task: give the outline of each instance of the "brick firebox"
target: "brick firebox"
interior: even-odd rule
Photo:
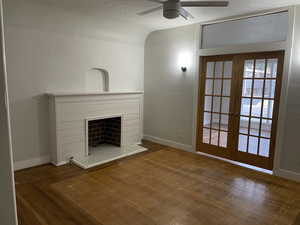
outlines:
[[[96,147],[102,144],[111,144],[120,147],[121,143],[121,117],[115,117],[113,118],[101,119],[90,121],[88,123],[88,145],[91,147]]]

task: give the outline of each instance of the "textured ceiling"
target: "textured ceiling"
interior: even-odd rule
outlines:
[[[87,34],[95,35],[96,32],[103,33],[108,36],[117,36],[124,40],[127,38],[143,40],[152,31],[201,22],[207,21],[270,9],[279,8],[300,3],[300,0],[230,0],[230,6],[226,8],[186,8],[196,17],[187,21],[182,18],[178,18],[171,20],[165,19],[162,15],[162,11],[160,11],[143,16],[136,15],[137,13],[160,5],[146,0],[4,0],[5,4],[6,23],[12,25],[38,26],[43,29],[54,30],[59,30],[63,32],[67,29],[73,29],[73,32],[79,32]]]
[[[173,20],[168,20],[162,17],[162,12],[160,11],[144,16],[139,16],[135,13],[159,6],[159,4],[145,0],[35,0],[43,3],[52,5],[52,6],[64,8],[65,10],[74,11],[93,17],[100,21],[107,20],[124,22],[130,25],[138,24],[146,27],[146,29],[153,30],[168,28],[204,21],[212,20],[225,17],[247,13],[268,9],[277,8],[295,4],[299,4],[299,0],[230,0],[230,6],[227,8],[187,8],[195,17],[194,19],[186,21],[182,18],[178,18]]]

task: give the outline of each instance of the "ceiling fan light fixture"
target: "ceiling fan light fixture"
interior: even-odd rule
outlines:
[[[180,14],[178,10],[164,10],[163,15],[165,18],[169,19],[173,19],[179,17]]]
[[[187,11],[184,7],[227,7],[229,3],[228,1],[191,1],[171,0],[164,0],[166,1],[158,0],[149,0],[147,1],[155,2],[161,4],[161,6],[159,7],[154,8],[138,13],[138,15],[144,15],[163,9],[163,16],[168,19],[173,19],[178,17],[181,16],[186,20],[190,18],[192,19],[194,18],[192,14]]]
[[[163,4],[163,15],[165,18],[172,19],[176,18],[180,16],[180,10],[181,6],[180,2],[168,2],[168,1]]]

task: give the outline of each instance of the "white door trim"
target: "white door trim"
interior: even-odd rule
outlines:
[[[0,43],[1,47],[0,54],[0,109],[1,125],[0,126],[1,132],[1,158],[5,162],[0,162],[2,174],[0,184],[4,189],[1,194],[4,195],[2,200],[0,204],[4,204],[6,206],[0,207],[4,210],[0,213],[1,223],[14,225],[18,225],[16,202],[15,184],[13,166],[13,157],[11,135],[10,115],[8,94],[7,87],[7,74],[6,65],[5,42],[4,32],[3,15],[3,2],[4,1],[0,0]]]

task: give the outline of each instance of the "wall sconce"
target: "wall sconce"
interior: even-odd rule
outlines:
[[[187,52],[183,52],[179,54],[178,57],[178,66],[182,67],[181,68],[182,72],[186,72],[188,67],[190,66],[191,59],[191,55]]]

